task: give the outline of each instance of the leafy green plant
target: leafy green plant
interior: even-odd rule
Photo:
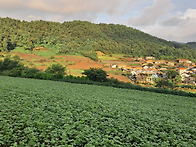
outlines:
[[[155,80],[156,85],[155,86],[155,87],[164,88],[173,88],[174,86],[173,82],[169,79],[165,79],[159,78]]]
[[[64,74],[62,75],[66,74],[66,68],[60,64],[52,64],[52,65],[48,67],[45,71],[46,73],[59,74]]]
[[[35,78],[37,73],[39,72],[39,70],[35,68],[26,68],[26,69],[22,71],[21,77],[30,78]]]
[[[95,81],[103,82],[107,80],[106,76],[107,78],[107,73],[103,70],[100,68],[89,68],[91,69],[84,70],[83,74],[87,76],[90,80]]]
[[[93,85],[85,85],[62,82],[38,80],[34,79],[17,78],[0,76],[0,109],[0,146],[196,146],[196,127],[195,129],[196,118],[195,104],[196,100],[195,97],[178,96],[174,95],[154,93],[150,92]]]

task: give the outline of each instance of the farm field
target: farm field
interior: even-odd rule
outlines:
[[[128,78],[122,75],[122,71],[116,71],[111,68],[110,67],[111,64],[125,64],[125,62],[120,60],[120,58],[123,58],[124,54],[116,54],[112,55],[115,57],[110,57],[105,55],[103,56],[101,52],[98,52],[98,55],[99,61],[93,61],[92,59],[85,57],[81,55],[53,55],[54,51],[38,51],[26,52],[22,52],[22,50],[15,50],[19,52],[11,51],[11,52],[7,54],[8,53],[3,54],[4,56],[9,55],[13,56],[16,55],[21,59],[21,63],[25,65],[25,66],[32,67],[36,68],[42,71],[44,70],[52,64],[54,64],[58,63],[64,66],[66,66],[68,74],[76,76],[82,76],[83,71],[92,67],[97,68],[102,68],[107,71],[109,72],[109,77],[112,77],[124,82],[130,82],[132,81]]]
[[[17,78],[0,76],[0,146],[66,146],[154,146],[196,146],[196,98],[186,97],[133,90],[121,89],[101,86],[74,84],[62,82],[49,81],[30,79]]]

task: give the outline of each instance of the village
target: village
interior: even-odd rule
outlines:
[[[153,57],[151,56],[149,56],[144,59],[145,58],[130,58],[124,59],[130,62],[123,62],[126,63],[131,63],[129,64],[125,64],[113,63],[109,66],[113,69],[120,69],[126,74],[124,75],[128,75],[129,79],[135,83],[152,84],[154,84],[155,79],[157,78],[161,78],[163,79],[167,77],[166,72],[169,70],[174,70],[178,72],[181,79],[181,84],[187,84],[196,85],[195,79],[196,69],[196,64],[187,59],[182,59],[172,60],[166,61],[168,60],[157,60]]]

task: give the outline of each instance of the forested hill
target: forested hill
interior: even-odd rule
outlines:
[[[186,45],[196,49],[196,42],[189,42],[187,43],[186,44]]]
[[[30,50],[37,46],[42,46],[46,47],[50,49],[56,49],[58,53],[73,54],[79,53],[84,55],[88,54],[94,56],[96,51],[101,51],[106,54],[119,53],[123,53],[134,56],[153,56],[164,59],[167,58],[171,59],[176,58],[183,58],[196,59],[196,53],[194,49],[185,45],[182,45],[157,38],[147,34],[135,29],[121,25],[107,24],[94,24],[89,22],[83,21],[74,21],[61,23],[44,21],[34,21],[30,22],[17,20],[9,18],[0,18],[0,41],[0,51],[9,51],[19,47]]]

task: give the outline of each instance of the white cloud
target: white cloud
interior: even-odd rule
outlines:
[[[168,15],[172,9],[174,5],[171,2],[171,0],[154,0],[152,6],[145,7],[141,14],[140,15],[140,16],[135,18],[131,17],[128,23],[134,26],[146,26],[151,25],[157,22],[159,19],[160,18]]]
[[[185,13],[179,16],[173,16],[159,23],[157,23],[154,25],[153,25],[143,28],[143,31],[168,40],[178,41],[181,42],[196,41],[196,28],[195,30],[196,22],[196,9],[188,9]]]
[[[41,17],[39,16],[30,15],[25,18],[30,21],[37,20],[41,20]]]
[[[1,6],[6,7],[14,7],[21,4],[22,2],[22,0],[0,0],[0,6],[3,7]]]
[[[0,16],[5,13],[7,12],[8,16],[13,16],[14,18],[18,17],[17,18],[21,17],[21,19],[25,19],[29,20],[31,17],[28,16],[35,16],[31,19],[35,19],[36,17],[40,17],[43,19],[47,19],[55,18],[53,17],[58,15],[59,19],[51,20],[52,21],[58,20],[60,21],[64,21],[65,19],[70,20],[80,19],[83,20],[87,20],[91,21],[96,22],[97,17],[101,14],[102,14],[113,17],[113,16],[117,16],[119,17],[129,11],[134,4],[137,3],[143,0],[106,0],[108,1],[102,0],[54,0],[4,0],[0,0]]]
[[[133,4],[142,0],[106,0],[108,1],[102,0],[56,0],[27,0],[0,0],[0,6],[3,10],[3,7],[8,7],[17,10],[16,6],[24,7],[22,8],[27,8],[33,10],[44,11],[50,13],[50,12],[58,14],[65,14],[65,15],[77,13],[92,12],[90,13],[104,12],[110,14],[118,13],[120,7],[125,7],[125,6],[130,8]]]
[[[182,23],[182,19],[176,16],[172,16],[174,17],[171,17],[168,19],[160,22],[160,25],[165,26],[172,26],[170,27],[178,25]]]

